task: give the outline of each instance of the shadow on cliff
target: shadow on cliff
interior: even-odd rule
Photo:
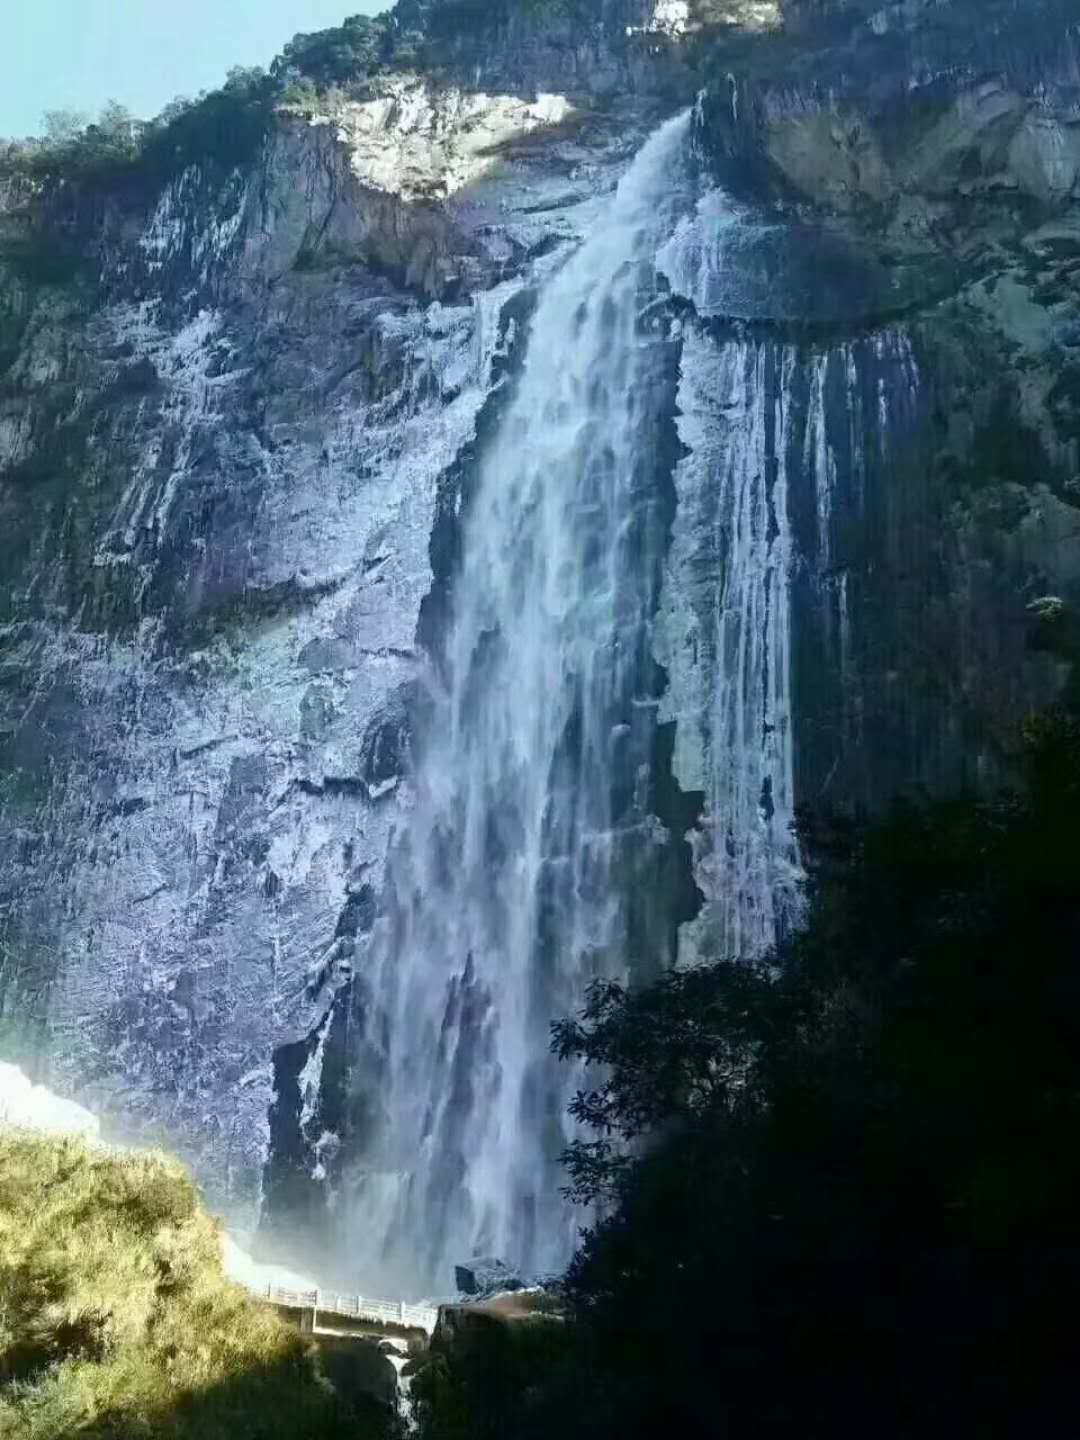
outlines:
[[[122,1416],[103,1416],[99,1423],[78,1431],[90,1440],[218,1440],[358,1440],[399,1440],[404,1433],[394,1409],[351,1385],[347,1364],[335,1368],[333,1384],[326,1380],[316,1399],[303,1393],[303,1376],[281,1366],[254,1368],[223,1383],[179,1393],[174,1400],[155,1409]],[[25,1431],[26,1440],[64,1439],[70,1430],[40,1431]],[[7,1432],[17,1439],[23,1432]]]

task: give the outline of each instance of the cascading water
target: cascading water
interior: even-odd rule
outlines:
[[[407,832],[390,861],[383,913],[376,932],[355,1083],[367,1120],[360,1161],[347,1182],[351,1260],[364,1283],[394,1285],[400,1293],[447,1288],[455,1259],[494,1252],[535,1273],[562,1267],[572,1248],[575,1221],[559,1194],[558,1157],[568,1138],[566,1107],[575,1077],[548,1055],[550,1021],[577,1008],[589,979],[625,972],[635,938],[633,858],[657,849],[666,838],[646,798],[648,764],[635,763],[657,705],[642,677],[653,673],[649,629],[656,604],[664,523],[657,513],[655,355],[665,340],[649,328],[656,248],[671,228],[689,117],[670,120],[647,142],[625,176],[606,216],[540,293],[518,385],[482,465],[464,531],[441,687],[418,743],[415,806]]]
[[[801,871],[793,827],[795,814],[791,584],[795,556],[788,504],[796,423],[793,389],[799,366],[796,350],[767,341],[732,337],[720,343],[691,325],[683,338],[678,431],[687,451],[675,474],[678,508],[657,635],[657,653],[670,678],[663,713],[678,723],[674,771],[683,787],[704,795],[703,814],[694,834],[696,870],[706,900],[694,926],[680,940],[680,960],[720,955],[749,959],[762,955],[798,921]]]

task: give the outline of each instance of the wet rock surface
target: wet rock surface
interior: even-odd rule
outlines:
[[[455,1267],[455,1281],[458,1289],[462,1294],[472,1297],[489,1297],[500,1293],[517,1291],[524,1288],[524,1283],[514,1270],[503,1261],[489,1256],[470,1260]]]

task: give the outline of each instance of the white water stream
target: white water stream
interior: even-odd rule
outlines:
[[[447,1289],[454,1263],[479,1252],[499,1255],[535,1274],[563,1266],[572,1248],[575,1221],[559,1195],[558,1157],[570,1135],[565,1110],[576,1077],[547,1053],[550,1021],[577,1008],[590,977],[624,971],[627,909],[612,873],[627,845],[612,793],[616,754],[631,728],[632,695],[655,595],[640,522],[656,459],[649,441],[648,305],[655,292],[654,255],[672,226],[688,127],[686,115],[670,120],[646,143],[623,179],[605,219],[544,287],[532,322],[522,375],[482,466],[468,517],[446,652],[445,682],[418,761],[416,809],[390,868],[390,893],[378,938],[361,1080],[378,1099],[365,1152],[348,1186],[358,1273],[401,1290]]]

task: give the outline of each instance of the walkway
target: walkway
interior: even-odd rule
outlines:
[[[251,1288],[251,1293],[268,1302],[283,1308],[311,1312],[310,1328],[313,1333],[342,1333],[331,1326],[319,1324],[320,1317],[349,1319],[354,1322],[392,1330],[419,1330],[431,1336],[439,1316],[437,1307],[374,1300],[358,1295],[351,1295],[319,1289],[304,1291],[275,1286],[271,1283],[260,1289]],[[303,1322],[305,1329],[309,1328],[306,1315]]]

